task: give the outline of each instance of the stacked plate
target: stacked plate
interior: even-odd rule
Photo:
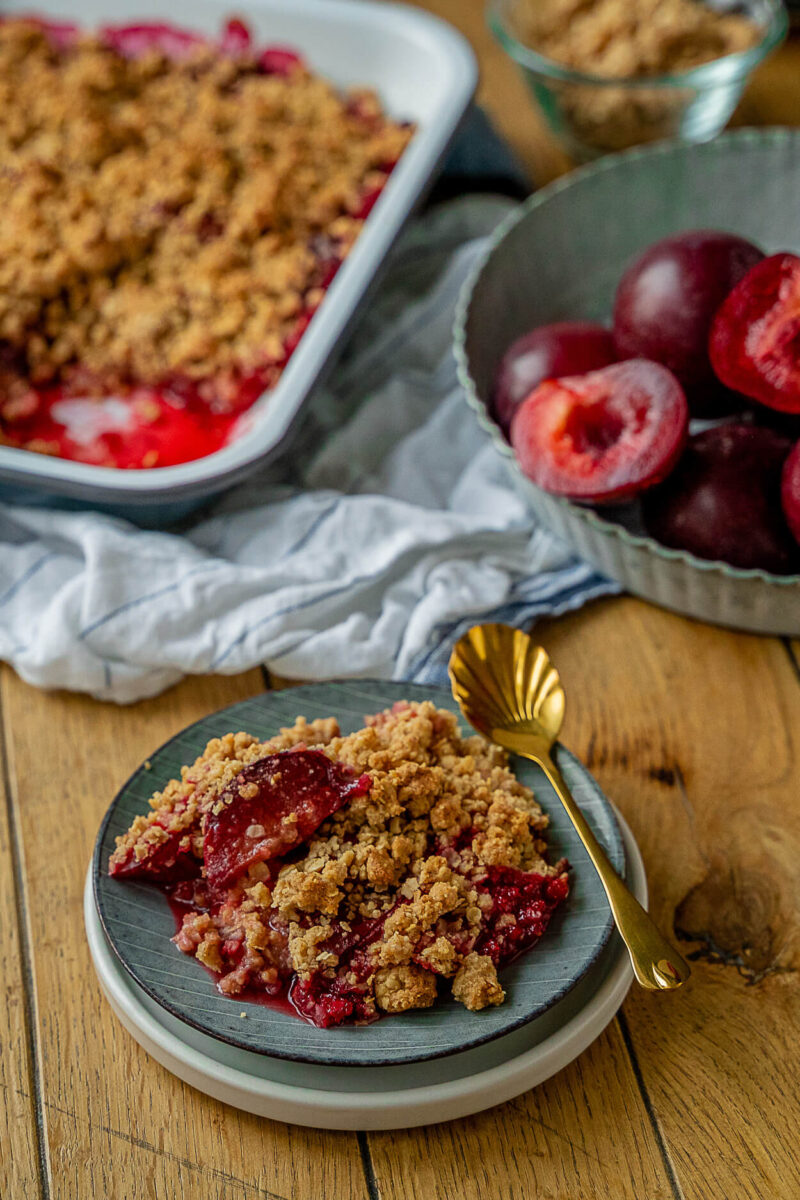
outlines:
[[[150,1054],[180,1078],[212,1096],[259,1115],[310,1126],[334,1129],[382,1129],[425,1124],[471,1114],[519,1094],[558,1071],[588,1046],[612,1018],[629,988],[633,972],[613,927],[604,894],[586,854],[541,772],[530,764],[515,761],[514,768],[552,818],[548,836],[551,858],[567,856],[573,867],[571,895],[538,945],[500,973],[508,997],[504,1005],[474,1014],[443,996],[433,1008],[392,1016],[368,1026],[319,1030],[285,1010],[220,996],[206,970],[169,944],[175,923],[163,893],[141,882],[110,880],[105,869],[114,840],[147,805],[147,797],[199,754],[210,737],[241,728],[265,738],[301,713],[308,718],[336,715],[344,733],[360,727],[364,716],[402,699],[433,699],[440,707],[455,708],[447,692],[415,685],[362,682],[316,685],[257,697],[205,718],[162,747],[135,773],[115,799],[102,826],[85,888],[85,922],[93,961],[104,992],[123,1025]],[[618,870],[626,871],[636,895],[645,902],[646,888],[641,858],[629,830],[583,767],[562,748],[558,761],[575,795]]]

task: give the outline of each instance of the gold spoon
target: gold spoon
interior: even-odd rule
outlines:
[[[559,677],[546,652],[521,631],[502,624],[479,624],[459,639],[450,657],[449,670],[453,693],[466,720],[481,734],[513,753],[533,761],[543,769],[568,814],[603,884],[618,931],[627,947],[637,980],[643,987],[654,990],[668,990],[680,987],[690,974],[689,966],[662,934],[616,872],[573,797],[550,753],[562,727],[566,697]]]

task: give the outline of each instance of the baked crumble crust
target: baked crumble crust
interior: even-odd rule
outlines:
[[[264,73],[254,52],[226,53],[201,42],[177,60],[155,50],[130,58],[101,36],[79,35],[72,44],[58,46],[40,22],[19,18],[0,21],[0,201],[4,216],[0,231],[0,414],[7,424],[30,417],[38,388],[58,383],[78,394],[105,394],[134,385],[185,387],[220,411],[236,402],[241,386],[254,374],[273,383],[340,261],[348,254],[374,199],[412,135],[412,128],[385,118],[375,94],[365,88],[341,93],[296,60],[282,73]]]
[[[243,732],[212,741],[197,762],[153,797],[151,814],[137,818],[111,857],[111,874],[148,874],[148,857],[163,836],[170,839],[169,871],[181,844],[192,863],[176,893],[186,906],[175,943],[218,975],[219,990],[232,996],[253,988],[275,993],[291,978],[291,998],[300,1012],[322,1025],[430,1006],[437,996],[437,978],[452,980],[452,996],[473,1011],[504,1001],[496,968],[539,938],[553,909],[567,895],[567,863],[547,864],[544,834],[548,822],[531,793],[510,771],[506,753],[478,736],[460,738],[454,715],[427,702],[402,704],[367,719],[364,728],[342,737],[334,720],[297,723],[263,744]],[[294,751],[312,745],[351,777],[367,781],[369,788],[349,799],[322,823],[290,860],[253,861],[218,894],[208,894],[203,828],[221,813],[234,819],[243,768],[279,751]],[[259,824],[248,836],[260,839],[266,831]]]

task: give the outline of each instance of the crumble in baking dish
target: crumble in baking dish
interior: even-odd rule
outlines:
[[[282,47],[257,48],[243,22],[232,19],[216,42],[166,25],[109,26],[92,33],[27,17],[0,20],[0,384],[0,443],[103,466],[159,467],[202,457],[227,443],[242,412],[276,382],[413,133],[412,126],[387,119],[374,92],[365,88],[341,92],[311,71],[296,52]]]

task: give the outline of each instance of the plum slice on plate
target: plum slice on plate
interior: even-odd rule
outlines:
[[[110,860],[109,873],[112,877],[148,879],[153,882],[167,883],[196,879],[200,876],[201,864],[196,849],[201,837],[201,818],[196,806],[190,809],[183,798],[169,811],[157,814],[149,823],[143,817],[135,837],[123,846],[118,846]]]
[[[514,341],[504,354],[496,374],[491,404],[493,414],[504,432],[508,434],[513,417],[521,402],[544,380],[580,374],[612,364],[618,359],[610,331],[601,325],[586,321],[565,321],[538,327]]]
[[[743,401],[720,388],[709,361],[708,340],[712,320],[721,303],[748,270],[765,256],[759,248],[743,238],[722,231],[700,230],[676,234],[654,243],[625,270],[617,289],[614,305],[614,336],[618,358],[643,357],[659,362],[672,370],[684,387],[693,416],[715,416],[742,408]]]
[[[721,306],[712,325],[709,348],[712,365],[722,382],[771,408],[790,413],[800,413],[800,257],[782,252],[765,259],[754,266],[736,286]]]
[[[644,515],[647,531],[664,545],[685,550],[703,559],[719,560],[744,569],[758,568],[774,573],[787,574],[798,568],[798,550],[790,534],[781,507],[781,471],[792,443],[788,439],[771,430],[737,423],[714,427],[692,437],[680,463],[668,481],[644,498]]]
[[[534,390],[519,409],[512,423],[511,440],[522,469],[534,483],[551,493],[582,501],[605,502],[625,500],[664,478],[677,460],[687,437],[688,406],[681,385],[665,367],[642,359],[634,359],[582,375],[546,381]]]
[[[348,766],[331,761],[320,749],[282,751],[258,760],[245,767],[220,797],[219,810],[210,812],[205,822],[204,861],[208,883],[213,889],[223,885],[255,863],[282,856],[308,839],[325,820],[355,796],[366,794],[372,785],[370,775],[357,776]]]

